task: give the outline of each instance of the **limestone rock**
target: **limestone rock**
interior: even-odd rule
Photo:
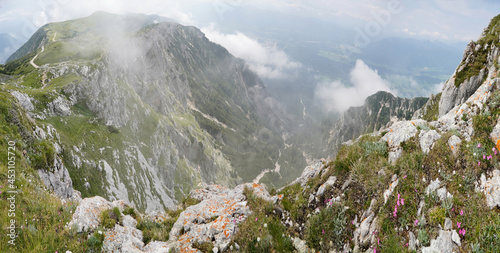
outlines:
[[[392,181],[388,189],[384,191],[384,195],[383,193],[384,199],[384,204],[388,203],[387,202],[387,201],[392,194],[395,188],[398,185],[399,181],[396,175],[393,175]]]
[[[116,206],[118,202],[114,203],[110,202],[103,198],[99,196],[94,196],[96,197],[86,198],[81,201],[75,211],[72,217],[72,220],[68,223],[68,227],[71,228],[76,227],[77,232],[89,232],[94,230],[99,226],[100,218],[101,213],[105,210],[110,209]]]
[[[240,185],[233,189],[229,189],[221,186],[213,185],[208,186],[202,189],[191,191],[190,196],[202,202],[187,208],[180,215],[169,234],[171,245],[183,251],[194,250],[191,246],[193,242],[210,242],[222,252],[226,250],[233,236],[236,232],[237,226],[247,218],[250,213],[250,209],[247,205],[246,197],[243,193],[244,189],[248,188],[253,191],[255,195],[262,198],[267,201],[276,201],[276,197],[271,197],[262,185],[251,183]]]
[[[487,179],[485,175],[483,174],[481,175],[479,187],[475,190],[481,191],[485,194],[486,198],[487,205],[491,208],[500,207],[500,170],[493,170],[491,178]]]
[[[72,198],[74,194],[74,191],[71,178],[68,171],[61,160],[58,156],[54,158],[54,167],[49,170],[38,170],[39,175],[46,187],[54,192],[58,196],[65,199]]]
[[[418,130],[416,126],[426,123],[424,120],[413,120],[411,121],[400,121],[395,123],[387,129],[383,130],[388,132],[380,139],[387,142],[389,147],[389,161],[394,164],[398,160],[402,153],[401,145],[400,147],[401,142],[406,141],[413,137],[417,134]]]
[[[451,253],[456,251],[457,247],[457,245],[453,242],[452,237],[452,233],[453,232],[449,231],[440,230],[439,235],[436,239],[432,240],[429,247],[426,247],[422,248],[422,253],[432,253],[436,252],[441,253]]]
[[[103,252],[143,252],[141,249],[143,248],[144,244],[142,240],[142,232],[134,227],[124,227],[119,225],[115,225],[113,229],[106,232],[105,238],[103,242]]]
[[[461,247],[461,241],[460,237],[456,231],[457,230],[452,230],[452,241],[460,247]]]
[[[72,104],[68,100],[63,98],[64,97],[59,96],[54,100],[47,105],[47,107],[49,110],[50,114],[54,114],[62,117],[71,115],[71,108]]]
[[[429,130],[427,131],[422,131],[419,136],[421,149],[424,153],[428,153],[433,146],[434,142],[440,138],[442,136],[435,130]]]
[[[432,181],[431,182],[427,187],[426,186],[425,192],[427,195],[435,191],[440,187],[441,183],[439,179],[437,177],[436,180]]]
[[[363,214],[361,218],[361,222],[359,226],[355,230],[353,234],[353,238],[355,245],[363,247],[368,245],[373,242],[374,242],[375,236],[373,232],[376,230],[377,223],[377,219],[375,216],[375,211],[374,209],[377,202],[376,199],[372,199],[370,206]]]
[[[324,160],[322,159],[317,161],[316,161],[312,164],[306,167],[302,173],[301,176],[294,180],[290,185],[297,184],[297,183],[304,187],[308,181],[308,180],[317,176],[321,173],[321,171],[325,169],[325,168],[323,164]]]
[[[15,97],[16,97],[19,103],[26,111],[30,111],[34,110],[34,106],[32,102],[30,97],[28,95],[18,91],[14,91],[10,93]]]
[[[292,239],[293,245],[297,251],[299,253],[305,253],[309,252],[309,250],[306,244],[306,242],[297,237],[293,238]]]
[[[455,135],[452,135],[448,141],[448,144],[450,148],[452,151],[453,155],[455,155],[456,156],[460,148],[462,141],[460,138]]]
[[[327,188],[333,186],[335,183],[337,178],[334,176],[330,176],[327,181],[318,188],[316,195],[316,197],[319,197],[323,195],[326,189]]]
[[[451,219],[447,218],[445,218],[444,229],[445,230],[451,230],[452,228],[452,223]]]
[[[409,234],[409,244],[408,248],[411,252],[412,251],[416,250],[416,238],[414,234],[410,231]]]

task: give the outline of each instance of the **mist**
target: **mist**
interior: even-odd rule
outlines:
[[[276,79],[284,79],[289,78],[289,73],[294,71],[303,66],[298,62],[293,61],[286,53],[276,47],[276,45],[264,45],[242,33],[238,32],[230,34],[224,34],[215,29],[214,25],[212,25],[201,29],[208,39],[223,46],[232,54],[236,57],[244,59],[253,71],[255,71],[261,78]]]
[[[318,84],[315,90],[315,99],[324,110],[330,112],[336,112],[341,113],[345,111],[350,107],[363,105],[365,99],[369,96],[379,91],[386,91],[395,94],[395,92],[390,89],[390,83],[379,76],[378,71],[372,69],[361,60],[357,60],[355,67],[351,70],[349,75],[350,79],[350,85],[346,85],[342,81],[338,80],[330,82],[322,82]]]

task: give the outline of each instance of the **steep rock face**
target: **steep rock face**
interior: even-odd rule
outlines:
[[[335,149],[339,147],[344,142],[356,138],[360,135],[369,132],[377,131],[391,121],[398,120],[408,120],[412,118],[414,112],[423,106],[427,102],[427,98],[417,98],[409,99],[396,97],[389,93],[385,92],[379,92],[365,99],[365,104],[360,107],[351,107],[342,115],[340,119],[336,121],[329,135],[328,144]]]
[[[500,44],[497,33],[500,29],[500,24],[498,17],[493,19],[489,26],[486,28],[477,41],[471,41],[465,50],[462,61],[455,71],[453,75],[445,84],[442,91],[442,96],[439,105],[439,116],[443,116],[455,107],[464,103],[477,89],[484,81],[489,74],[488,70],[495,65],[498,66],[500,51]]]
[[[112,200],[123,199],[141,209],[152,210],[171,208],[192,189],[204,183],[234,186],[244,181],[252,181],[263,171],[274,167],[293,158],[295,162],[280,166],[286,177],[278,175],[271,184],[282,185],[299,174],[305,160],[298,147],[284,144],[288,125],[280,105],[268,95],[263,83],[242,60],[234,58],[226,49],[209,41],[197,28],[166,22],[155,23],[159,17],[140,15],[121,16],[104,13],[96,13],[87,18],[46,25],[17,53],[20,57],[11,64],[29,65],[28,74],[8,80],[13,88],[11,93],[18,98],[31,117],[55,128],[61,135],[60,143],[62,163],[72,177],[75,188],[81,191],[83,196],[102,195]],[[30,60],[36,67],[32,71]]]

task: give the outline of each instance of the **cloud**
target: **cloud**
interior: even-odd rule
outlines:
[[[287,78],[289,73],[301,67],[300,63],[292,61],[285,52],[275,47],[275,45],[271,46],[264,45],[240,32],[232,34],[225,34],[217,31],[212,24],[211,26],[200,29],[204,32],[208,39],[223,46],[232,54],[236,57],[244,59],[253,71],[263,78],[276,79],[282,79]]]
[[[372,69],[361,60],[357,60],[356,64],[350,73],[350,81],[352,86],[348,87],[340,81],[326,82],[318,84],[315,91],[315,98],[323,107],[326,111],[331,112],[335,111],[341,113],[345,111],[350,107],[363,105],[365,99],[369,96],[379,91],[385,91],[392,92],[389,87],[389,83],[378,75],[377,71]]]

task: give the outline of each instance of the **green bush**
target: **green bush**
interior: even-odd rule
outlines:
[[[347,237],[346,228],[346,220],[345,211],[343,205],[336,204],[323,209],[318,213],[312,216],[309,220],[306,233],[306,239],[309,247],[315,249],[320,250],[324,252],[328,252],[332,249],[329,242],[332,241],[334,249],[340,250],[344,243]]]
[[[113,209],[106,210],[101,213],[101,223],[103,227],[108,228],[110,229],[114,227],[115,225],[116,224],[121,222],[122,216],[118,207],[114,207]]]
[[[34,147],[33,155],[31,155],[31,162],[33,167],[38,170],[44,169],[45,170],[49,170],[53,167],[54,163],[55,153],[53,146],[49,141],[45,140],[41,141],[39,141]]]
[[[88,237],[87,243],[88,247],[88,252],[95,253],[103,251],[101,249],[103,244],[104,238],[105,237],[103,232],[100,233],[97,231]]]

